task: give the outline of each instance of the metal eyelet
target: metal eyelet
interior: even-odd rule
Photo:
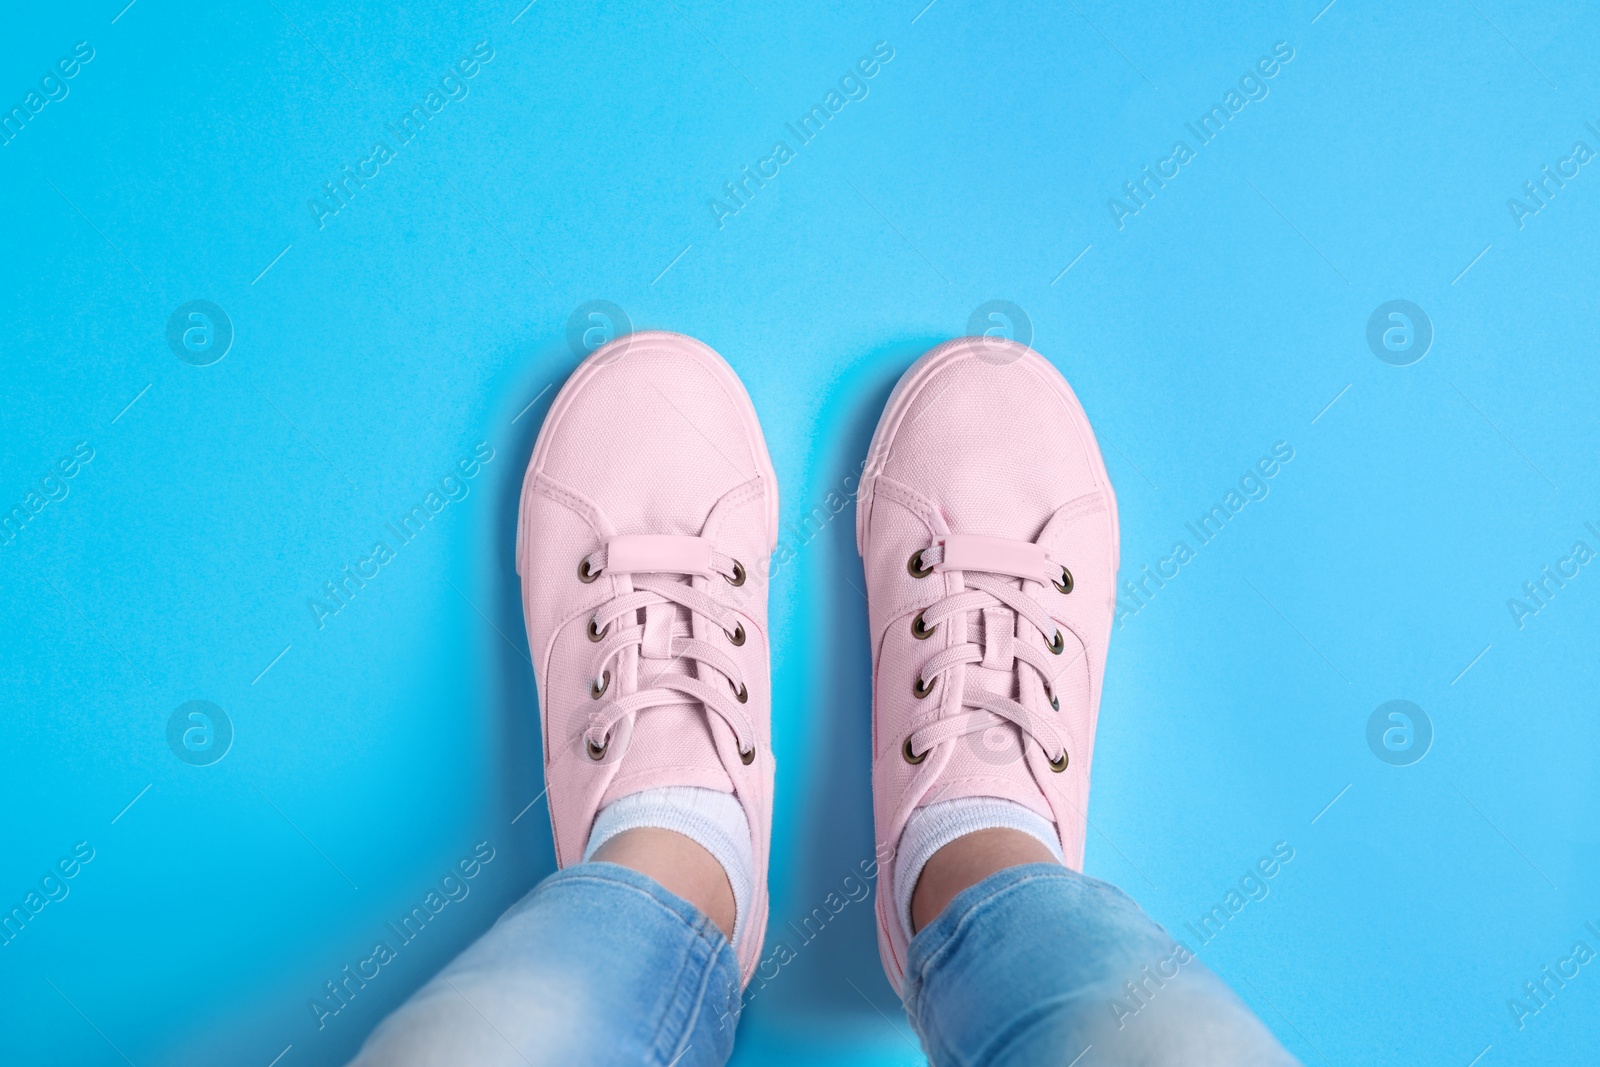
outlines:
[[[1060,709],[1059,697],[1052,695],[1051,701],[1052,710],[1059,711]]]
[[[911,632],[913,637],[919,640],[925,640],[932,636],[937,627],[936,623],[934,627],[925,627],[923,619],[923,612],[919,612],[914,619],[911,628]]]
[[[914,685],[913,692],[917,699],[922,699],[928,696],[933,690],[937,683],[938,679],[936,678],[930,683],[925,684],[923,679],[919,675]]]
[[[1063,749],[1058,762],[1053,759],[1048,760],[1050,768],[1053,772],[1058,773],[1064,772],[1068,765],[1069,759],[1067,751]]]
[[[913,578],[921,579],[932,573],[933,567],[923,567],[922,560],[923,550],[918,549],[908,560],[908,571]]]
[[[734,687],[734,694],[738,702],[742,704],[748,702],[748,691],[746,686],[742,683],[735,689],[731,680],[729,682],[730,688]]]
[[[914,753],[911,746],[911,738],[908,736],[902,746],[902,753],[903,757],[908,763],[913,765],[922,763],[926,758],[929,753],[925,752],[918,754]]]
[[[597,620],[592,616],[588,623],[587,632],[588,637],[591,642],[601,642],[609,631],[610,624],[608,623],[604,628],[597,628],[596,624]]]
[[[742,623],[736,623],[736,629],[731,633],[723,631],[731,644],[737,647],[745,644],[746,636]]]
[[[739,750],[739,756],[742,763],[747,766],[754,762],[756,751],[753,745],[748,751],[744,750]]]
[[[591,583],[598,579],[600,572],[591,571],[588,557],[584,557],[580,561],[578,568],[578,575],[581,581],[587,584]]]
[[[1074,585],[1073,577],[1069,569],[1064,566],[1062,568],[1062,581],[1056,581],[1052,580],[1052,584],[1056,587],[1058,591],[1064,594],[1069,594],[1073,591]]]
[[[607,737],[604,743],[598,746],[595,745],[592,740],[586,740],[586,752],[590,759],[597,762],[601,761],[604,757],[609,747],[609,737]]]
[[[1064,647],[1064,638],[1059,628],[1056,632],[1053,643],[1047,646],[1052,654],[1058,655],[1062,654]]]
[[[608,689],[611,678],[611,673],[608,669],[603,671],[602,678],[591,684],[591,698],[598,700]]]
[[[746,577],[745,569],[739,561],[734,560],[734,573],[732,577],[724,576],[725,580],[731,585],[735,587],[741,586],[745,583]]]

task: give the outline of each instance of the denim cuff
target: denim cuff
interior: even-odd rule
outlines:
[[[1127,899],[1130,906],[1138,908],[1115,887],[1056,863],[1034,863],[1005,868],[970,886],[954,897],[934,921],[917,932],[910,941],[904,987],[904,998],[908,1012],[914,1019],[924,980],[929,969],[935,967],[956,948],[959,938],[995,904],[1036,883],[1062,883],[1063,889],[1080,893],[1087,889],[1107,891]]]
[[[653,878],[630,867],[602,861],[586,861],[560,870],[543,880],[528,895],[528,899],[549,891],[557,891],[571,884],[583,881],[599,882],[640,892],[682,921],[696,936],[705,940],[710,954],[715,955],[722,947],[732,952],[731,943],[721,929],[703,912],[690,902],[667,889]]]
[[[526,897],[519,908],[546,894],[562,896],[575,889],[596,909],[636,927],[633,937],[645,929],[647,941],[660,947],[664,937],[679,944],[676,972],[659,974],[658,989],[671,994],[663,1005],[655,1052],[678,1067],[725,1062],[731,1053],[733,1039],[742,1006],[742,986],[739,966],[728,937],[705,913],[646,874],[618,864],[590,861],[568,867],[547,878]],[[674,1035],[691,1034],[686,1046]],[[666,933],[675,926],[678,935]]]
[[[374,1032],[357,1063],[390,1067],[440,1067],[468,1063],[487,1067],[721,1067],[731,1053],[741,1001],[738,964],[726,938],[706,915],[643,873],[611,863],[581,863],[555,873],[531,889],[488,930]]]
[[[1093,1047],[1085,1064],[1127,1063],[1192,1067],[1289,1065],[1295,1062],[1235,995],[1119,888],[1054,863],[1009,867],[964,890],[910,943],[904,993],[907,1011],[933,1062],[1008,1065],[1075,1062]]]

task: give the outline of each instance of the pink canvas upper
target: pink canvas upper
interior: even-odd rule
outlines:
[[[995,796],[1018,802],[1054,822],[1067,864],[1081,870],[1094,731],[1113,616],[1119,545],[1115,498],[1093,433],[1070,386],[1049,362],[1026,346],[990,338],[963,338],[935,348],[916,362],[897,384],[875,433],[858,496],[857,537],[867,579],[873,662],[873,780],[876,832],[880,853],[895,847],[913,810],[929,803],[968,796]],[[880,864],[877,900],[880,952],[891,983],[901,988],[908,941],[895,910],[894,863]]]
[[[538,689],[549,805],[558,863],[562,868],[581,861],[593,821],[601,806],[625,795],[669,784],[697,786],[737,794],[749,822],[756,865],[754,893],[736,950],[746,982],[758,963],[768,908],[766,884],[773,786],[767,605],[768,559],[777,537],[777,486],[754,409],[733,370],[711,348],[681,335],[651,331],[619,339],[597,350],[576,369],[551,405],[524,480],[516,545],[525,619]]]

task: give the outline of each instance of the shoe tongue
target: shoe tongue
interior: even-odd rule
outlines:
[[[996,797],[1016,802],[1053,822],[1055,815],[1027,765],[1020,729],[1008,722],[1002,722],[965,735],[952,742],[950,758],[932,789],[917,805],[922,807],[941,801],[977,796]],[[967,670],[970,684],[976,672],[970,666]]]
[[[970,636],[981,637],[985,655],[982,661],[967,668],[967,684],[1004,697],[1018,699],[1017,665],[1014,654],[1016,623],[1016,614],[1005,606],[984,608],[981,614],[969,617],[968,632]]]
[[[1006,671],[984,667],[982,664],[971,664],[966,669],[966,685],[972,689],[979,689],[1001,696],[1017,699],[1017,685],[1014,671]]]
[[[647,708],[637,714],[622,766],[602,798],[602,805],[637,791],[671,785],[696,786],[723,792],[733,792],[733,784],[722,763],[702,704],[685,698],[681,701]],[[656,687],[665,674],[690,675],[695,661],[681,654],[683,642],[692,635],[688,610],[671,603],[652,605],[644,609],[644,637],[637,662],[637,680],[629,692]],[[670,654],[675,646],[680,654]]]

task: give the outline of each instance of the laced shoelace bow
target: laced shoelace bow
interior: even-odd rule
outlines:
[[[749,696],[747,684],[735,659],[715,643],[692,636],[685,637],[669,632],[663,653],[646,648],[646,625],[638,620],[639,611],[672,604],[719,627],[731,647],[743,646],[747,635],[736,609],[704,590],[674,579],[673,575],[721,579],[734,589],[746,584],[745,567],[701,537],[669,535],[621,535],[607,538],[600,549],[581,558],[577,578],[588,584],[605,575],[623,579],[628,588],[596,607],[587,624],[588,639],[597,645],[590,698],[598,702],[609,692],[612,698],[596,705],[583,735],[588,757],[603,762],[620,734],[624,743],[636,715],[650,708],[696,701],[727,724],[735,737],[740,758],[747,766],[755,757],[756,736],[753,724],[742,708]],[[639,664],[660,661],[662,665],[632,693],[619,696],[613,689],[613,669],[630,649],[637,653]],[[679,658],[694,661],[696,673],[674,673],[666,668]],[[723,679],[719,682],[705,677],[706,669]]]
[[[920,765],[937,746],[1009,722],[1022,732],[1024,747],[1030,740],[1042,747],[1052,772],[1064,772],[1068,764],[1067,737],[1057,718],[1041,709],[1047,700],[1051,713],[1060,711],[1057,681],[1079,656],[1063,656],[1067,643],[1063,631],[1043,605],[1015,582],[1018,578],[1054,587],[1063,596],[1073,590],[1072,572],[1035,543],[971,535],[943,535],[911,555],[906,567],[915,579],[951,570],[961,572],[963,589],[946,595],[918,613],[912,621],[912,636],[926,640],[948,621],[980,612],[984,617],[983,643],[970,640],[942,649],[924,662],[912,689],[918,699],[929,697],[948,673],[958,667],[981,664],[1019,671],[1024,665],[1032,674],[1019,676],[1018,692],[1028,703],[964,680],[960,700],[964,713],[927,721],[907,735],[901,749],[906,762]],[[996,625],[1006,610],[1025,623],[1026,636],[1018,636],[1013,627]]]

